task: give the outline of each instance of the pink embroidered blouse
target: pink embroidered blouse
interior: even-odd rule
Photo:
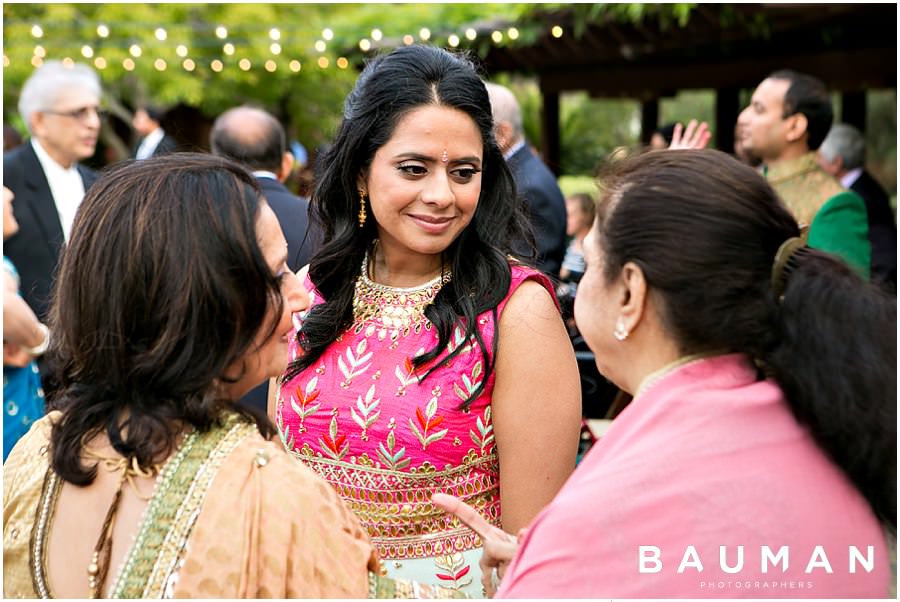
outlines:
[[[329,347],[315,364],[281,386],[276,403],[276,424],[286,449],[334,486],[367,529],[382,559],[410,559],[450,555],[482,546],[471,530],[432,506],[429,499],[433,492],[446,492],[464,499],[493,524],[500,525],[499,471],[491,415],[494,374],[489,375],[483,392],[465,411],[457,408],[485,378],[484,358],[474,338],[464,339],[464,331],[456,326],[447,351],[463,345],[463,351],[420,382],[427,366],[414,371],[412,358],[434,348],[439,337],[421,310],[440,289],[440,283],[421,289],[394,289],[369,282],[366,292],[357,284],[353,325]],[[553,293],[549,278],[527,267],[511,265],[511,286],[497,309],[497,320],[513,292],[526,280],[535,279]],[[497,323],[490,310],[478,316],[478,329],[489,351]],[[446,566],[438,578],[452,581],[469,569],[463,566]],[[324,301],[317,291],[312,292],[313,306]],[[299,353],[296,341],[290,348],[292,360]],[[418,307],[419,311],[403,313],[410,307]]]

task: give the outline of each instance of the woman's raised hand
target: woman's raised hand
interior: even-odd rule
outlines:
[[[482,557],[479,563],[482,570],[482,583],[487,597],[493,597],[507,566],[514,556],[518,548],[518,538],[492,525],[473,508],[458,498],[447,494],[435,493],[431,499],[434,505],[455,516],[480,536],[484,545]],[[519,535],[524,533],[524,528]]]
[[[672,139],[668,149],[702,149],[706,147],[710,139],[711,135],[708,129],[708,125],[705,121],[699,123],[693,118],[683,130],[681,124],[677,123],[674,128]]]

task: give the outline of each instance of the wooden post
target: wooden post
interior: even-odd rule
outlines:
[[[654,131],[658,126],[659,112],[659,101],[657,97],[652,99],[641,101],[641,123],[640,140],[642,145],[648,145]]]
[[[840,121],[854,126],[862,132],[865,132],[866,126],[866,93],[864,90],[856,91],[842,93],[842,108]]]
[[[559,177],[560,171],[560,133],[559,120],[560,116],[559,97],[559,92],[542,90],[543,104],[541,115],[542,135],[542,141],[541,150],[544,161],[553,173]]]
[[[729,154],[733,153],[734,143],[734,131],[740,109],[739,104],[739,90],[735,88],[722,88],[716,90],[715,113],[715,148]]]

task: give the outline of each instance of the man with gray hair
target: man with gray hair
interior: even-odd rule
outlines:
[[[288,245],[288,267],[295,273],[308,263],[319,240],[309,229],[308,214],[309,200],[290,193],[283,183],[290,174],[293,164],[293,157],[287,148],[285,131],[277,119],[264,110],[247,105],[230,109],[219,116],[214,123],[210,136],[210,143],[213,154],[233,160],[250,169],[258,181],[264,196],[278,219]],[[267,403],[268,383],[263,383],[248,393],[240,400],[243,404],[266,411]]]
[[[47,61],[28,78],[22,89],[18,105],[19,111],[31,135],[31,140],[4,155],[3,184],[15,194],[14,215],[21,229],[5,243],[4,253],[15,265],[20,277],[20,290],[25,300],[42,322],[46,318],[53,278],[61,250],[68,239],[76,212],[86,191],[96,178],[96,173],[77,163],[94,155],[101,124],[101,88],[98,76],[90,67],[82,64],[67,66],[59,61]]]
[[[558,278],[566,247],[566,213],[565,200],[554,175],[528,145],[524,133],[521,111],[518,101],[508,88],[492,83],[485,83],[490,99],[494,121],[494,131],[496,139],[513,175],[518,193],[525,201],[534,231],[537,254],[538,268],[554,278]]]
[[[817,161],[821,168],[839,180],[844,187],[854,191],[862,198],[866,206],[869,229],[869,237],[872,247],[872,280],[889,292],[896,294],[897,240],[896,224],[887,193],[878,181],[865,170],[865,140],[863,134],[856,128],[848,124],[841,123],[833,125],[818,151]]]

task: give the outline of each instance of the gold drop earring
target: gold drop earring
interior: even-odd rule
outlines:
[[[358,220],[359,228],[363,228],[366,220],[365,198],[365,194],[363,190],[359,190],[360,203],[360,207],[358,215]]]

